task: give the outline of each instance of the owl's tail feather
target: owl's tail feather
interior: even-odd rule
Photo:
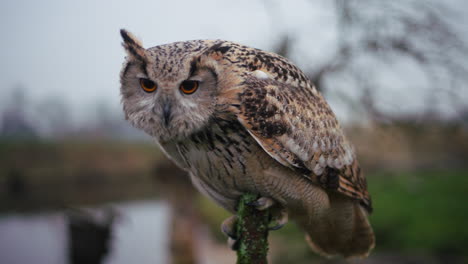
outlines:
[[[367,257],[370,252],[374,247],[375,243],[375,239],[373,231],[368,220],[367,212],[356,202],[348,199],[336,198],[331,199],[331,208],[324,212],[324,215],[315,219],[301,219],[299,222],[306,232],[306,239],[312,249],[317,253],[323,256],[330,257],[338,255],[347,258],[357,257],[362,258]]]

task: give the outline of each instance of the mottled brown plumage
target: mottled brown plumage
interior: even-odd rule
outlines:
[[[238,197],[245,192],[254,192],[275,202],[273,206],[297,222],[307,232],[307,239],[314,250],[323,255],[366,256],[374,246],[374,236],[366,215],[372,208],[365,180],[351,145],[346,139],[330,107],[301,70],[281,56],[222,40],[200,40],[174,43],[144,49],[139,41],[126,31],[122,31],[124,46],[129,55],[121,73],[121,93],[126,118],[135,126],[152,135],[165,153],[180,166],[189,172],[196,187],[228,210],[234,213]],[[157,87],[156,92],[146,93],[140,86],[139,79],[151,80]],[[183,85],[196,82],[198,90],[189,94],[183,92]]]

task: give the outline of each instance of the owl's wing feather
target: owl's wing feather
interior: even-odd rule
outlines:
[[[248,75],[242,85],[243,89],[238,96],[239,104],[236,105],[238,120],[249,132],[269,155],[283,165],[298,171],[313,182],[329,190],[333,190],[358,200],[368,211],[372,210],[370,197],[367,190],[366,180],[361,172],[352,147],[345,138],[341,129],[332,111],[321,95],[311,85],[294,85],[272,79],[261,79]]]

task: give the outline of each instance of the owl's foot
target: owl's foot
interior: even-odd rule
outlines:
[[[236,232],[235,230],[237,221],[237,216],[233,215],[223,221],[221,225],[221,231],[227,236],[235,240],[237,239]]]
[[[231,238],[230,236],[227,241],[228,246],[231,250],[236,251],[239,249],[239,241],[241,240]]]
[[[248,204],[248,205],[253,206],[258,210],[261,211],[265,210],[273,206],[275,203],[273,199],[266,197],[261,197],[258,199]]]
[[[247,205],[253,206],[258,210],[263,210],[270,209],[271,217],[271,222],[268,228],[271,231],[277,230],[283,227],[288,221],[288,215],[287,211],[283,208],[279,208],[278,206],[273,206],[276,204],[274,200],[266,197],[262,197]],[[236,233],[237,220],[237,216],[233,215],[223,221],[221,225],[221,230],[228,238],[228,246],[232,249],[237,251],[239,242],[238,244],[239,239]]]
[[[276,225],[271,226],[270,224],[269,229],[271,231],[272,231],[281,229],[288,221],[288,214],[286,210],[284,209],[282,209],[278,211],[272,213],[273,216],[272,217],[273,223],[276,222]]]
[[[235,251],[238,249],[238,241],[239,241],[237,237],[236,232],[237,216],[233,215],[223,221],[221,225],[221,230],[227,237],[228,235],[228,239],[227,243],[229,247],[230,248]]]
[[[248,205],[254,206],[258,210],[262,211],[263,210],[270,209],[271,207],[271,212],[273,223],[276,222],[276,225],[271,226],[270,224],[269,230],[273,231],[282,228],[288,221],[288,214],[286,210],[277,208],[276,203],[273,199],[266,197],[260,197],[260,198],[253,202]]]

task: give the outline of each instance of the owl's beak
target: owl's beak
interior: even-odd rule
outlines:
[[[164,123],[166,127],[168,126],[170,122],[172,117],[171,116],[171,109],[172,105],[171,102],[167,101],[166,101],[163,106],[163,115]]]

